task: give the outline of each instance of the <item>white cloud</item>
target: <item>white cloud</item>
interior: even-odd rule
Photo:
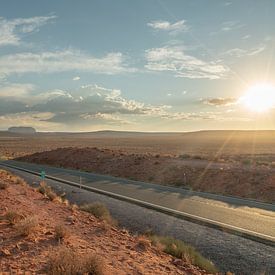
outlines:
[[[221,31],[226,32],[242,28],[243,27],[245,26],[242,23],[241,25],[239,21],[225,21],[227,22],[223,22],[222,25]]]
[[[233,97],[228,98],[224,98],[218,97],[220,98],[213,98],[201,99],[201,103],[202,102],[207,105],[220,106],[229,106],[234,105],[238,103],[238,99],[236,98],[231,98]]]
[[[97,123],[103,123],[111,125],[113,124],[116,125],[116,124],[125,125],[131,124],[133,123],[128,120],[123,118],[121,118],[121,116],[114,114],[110,114],[100,113],[101,112],[94,114],[88,114],[90,113],[85,114],[81,114],[80,117],[86,120],[91,121],[97,121]]]
[[[154,71],[169,71],[174,73],[176,77],[182,77],[194,79],[202,78],[209,79],[219,79],[224,77],[227,72],[227,70],[224,66],[213,61],[207,62],[190,55],[186,54],[183,48],[179,47],[165,47],[161,48],[155,48],[147,50],[146,53],[147,64],[144,66],[148,69]]]
[[[233,56],[237,57],[250,56],[254,56],[262,52],[266,49],[266,46],[262,44],[259,45],[259,46],[248,49],[234,48],[226,51],[224,54],[225,55]]]
[[[40,17],[22,18],[18,18],[9,20],[0,17],[0,46],[9,45],[19,45],[21,40],[21,36],[27,33],[31,33],[39,30],[39,26],[40,27],[44,25],[50,21],[56,18],[56,16],[42,16]]]
[[[80,80],[80,77],[78,76],[76,76],[71,80],[76,81]]]
[[[0,98],[3,97],[7,97],[5,98],[12,97],[18,99],[16,100],[21,100],[22,98],[29,97],[30,93],[30,92],[34,90],[35,86],[31,84],[23,84],[11,83],[13,84],[3,85],[5,86],[0,86]]]
[[[186,25],[186,21],[185,20],[181,20],[174,23],[171,23],[167,21],[158,20],[160,21],[153,21],[148,23],[147,25],[150,27],[151,27],[156,30],[160,30],[167,31],[171,34],[175,34],[182,31],[186,31],[190,28]]]
[[[24,73],[48,73],[70,71],[80,71],[110,74],[114,74],[124,72],[134,71],[134,69],[126,66],[124,56],[120,53],[110,53],[100,58],[94,57],[82,52],[74,50],[65,50],[65,51],[34,53],[27,52],[0,56],[0,74],[9,75],[13,73],[21,74]]]

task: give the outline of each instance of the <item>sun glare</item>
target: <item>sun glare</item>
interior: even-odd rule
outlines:
[[[266,83],[262,83],[250,87],[247,91],[245,95],[241,98],[241,100],[244,106],[250,110],[256,112],[265,112],[271,109],[275,104],[275,88],[273,85]]]

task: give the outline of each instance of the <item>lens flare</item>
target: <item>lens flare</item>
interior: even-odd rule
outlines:
[[[258,112],[266,112],[273,108],[275,105],[275,88],[273,85],[265,83],[261,83],[250,87],[247,91],[245,95],[241,98],[241,101],[244,106],[251,111]]]

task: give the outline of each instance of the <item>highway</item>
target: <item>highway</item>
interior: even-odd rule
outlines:
[[[245,199],[223,196],[177,188],[129,180],[73,170],[20,162],[12,160],[0,162],[0,165],[10,165],[22,169],[26,169],[36,173],[46,172],[46,177],[52,178],[57,178],[82,187],[87,190],[92,191],[130,202],[168,214],[222,230],[274,246],[275,242],[275,205]]]

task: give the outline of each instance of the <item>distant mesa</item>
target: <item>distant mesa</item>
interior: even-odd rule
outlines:
[[[36,131],[35,128],[31,127],[24,127],[18,126],[20,127],[10,127],[8,130],[9,132],[14,133],[28,134],[32,134],[37,132]]]

